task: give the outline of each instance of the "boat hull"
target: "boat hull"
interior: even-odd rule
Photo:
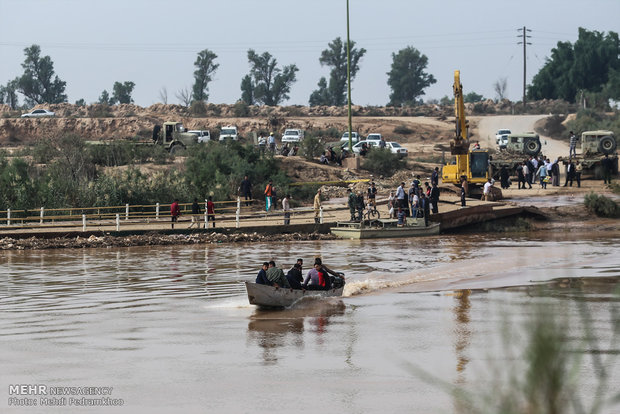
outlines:
[[[440,230],[440,223],[430,223],[428,227],[422,226],[410,226],[383,228],[377,228],[367,227],[363,228],[347,227],[333,227],[330,229],[331,233],[339,237],[353,239],[396,238],[415,237],[435,235],[439,234]]]
[[[299,290],[287,288],[278,288],[271,286],[258,284],[249,282],[245,282],[246,289],[248,296],[249,303],[255,305],[263,307],[274,307],[278,308],[287,307],[304,298],[313,297],[313,298],[328,297],[337,297],[342,296],[344,287],[327,290]]]

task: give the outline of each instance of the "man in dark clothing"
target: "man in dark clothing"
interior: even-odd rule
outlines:
[[[509,174],[507,168],[504,166],[502,166],[500,172],[500,176],[501,188],[504,189],[508,189],[509,187]]]
[[[604,157],[601,161],[601,164],[603,172],[603,176],[604,184],[611,184],[611,173],[613,168],[612,165],[612,160],[608,158],[610,157],[606,153]]]
[[[438,204],[440,193],[440,191],[437,184],[433,183],[430,194],[430,201],[432,204],[432,210],[433,214],[437,214],[438,212]]]
[[[298,261],[288,272],[286,276],[288,282],[292,289],[302,289],[303,278],[302,273],[302,266]]]
[[[428,226],[428,221],[430,214],[430,210],[429,201],[427,197],[426,197],[424,193],[421,193],[420,198],[421,210],[423,210],[424,218],[425,222],[425,226]]]
[[[200,207],[196,198],[195,197],[192,206],[192,220],[189,227],[187,228],[191,228],[195,226],[194,225],[198,228],[200,228],[200,217],[201,211]]]
[[[348,205],[350,212],[350,221],[353,222],[355,221],[356,215],[357,198],[355,194],[356,193],[353,193],[351,189],[348,189],[348,194],[349,192],[348,199]]]
[[[525,177],[527,182],[529,186],[529,188],[532,188],[531,184],[534,182],[533,178],[536,171],[534,165],[532,161],[532,157],[529,157],[529,158],[526,162],[528,173],[529,174]]]
[[[570,157],[569,160],[568,164],[566,168],[566,177],[564,187],[565,187],[570,183],[571,188],[572,187],[575,174],[575,165]]]
[[[358,218],[360,222],[361,221],[363,217],[363,212],[365,205],[364,197],[363,193],[359,190],[357,197],[357,201],[356,206],[358,214]]]
[[[240,185],[238,190],[241,197],[243,197],[246,201],[246,206],[249,206],[251,203],[252,195],[251,191],[252,185],[250,180],[247,175],[245,175],[243,180]]]
[[[516,170],[518,181],[518,189],[525,189],[525,183],[526,185],[525,176],[523,170],[523,163],[519,163],[517,167],[516,166]]]
[[[431,179],[431,185],[438,185],[439,174],[438,171],[438,167],[435,167],[434,171],[432,172]]]
[[[255,282],[258,284],[271,285],[269,286],[273,285],[273,283],[267,279],[266,272],[268,268],[269,264],[268,262],[264,262],[260,271],[259,271]]]

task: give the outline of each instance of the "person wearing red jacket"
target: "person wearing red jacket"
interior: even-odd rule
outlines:
[[[178,201],[178,199],[175,199],[173,203],[171,205],[171,228],[174,229],[174,224],[178,219],[181,213],[180,214],[180,209]]]

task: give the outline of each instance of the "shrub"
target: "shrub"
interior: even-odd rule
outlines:
[[[405,161],[397,155],[386,149],[374,149],[369,151],[362,166],[369,171],[381,175],[390,176],[400,169],[405,168]]]
[[[191,103],[190,110],[190,115],[198,117],[202,117],[206,116],[207,112],[207,107],[204,101],[194,101]]]
[[[600,217],[609,217],[611,218],[620,217],[620,206],[615,202],[606,196],[590,193],[584,197],[584,204],[587,209],[591,212],[595,214]]]
[[[396,126],[393,131],[395,134],[408,135],[412,134],[414,131],[405,125],[398,125],[400,126]]]
[[[323,151],[323,147],[320,139],[316,137],[311,135],[307,135],[302,141],[300,145],[301,155],[303,155],[306,159],[310,160],[314,159],[319,156]]]
[[[239,100],[234,104],[233,109],[234,113],[236,117],[245,117],[249,116],[250,112],[249,110],[249,106],[246,102],[242,100]]]

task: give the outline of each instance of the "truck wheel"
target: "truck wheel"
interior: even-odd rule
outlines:
[[[178,144],[177,145],[173,145],[170,149],[170,154],[173,155],[178,155],[185,149],[182,145]]]
[[[610,136],[605,136],[600,139],[598,147],[599,152],[603,153],[604,154],[611,154],[615,151],[617,146],[614,138]]]
[[[539,153],[541,149],[541,145],[540,141],[536,140],[532,140],[526,141],[524,144],[524,152],[529,155],[535,156]]]

